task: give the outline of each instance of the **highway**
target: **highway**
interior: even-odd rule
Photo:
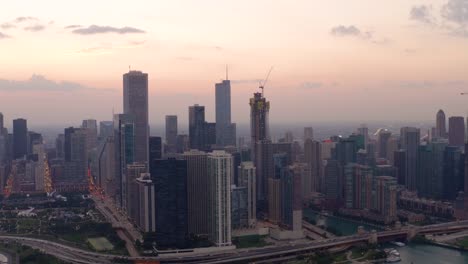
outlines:
[[[406,237],[409,231],[413,231],[417,234],[428,234],[432,232],[454,232],[468,229],[468,221],[461,221],[421,227],[406,227],[397,230],[393,230],[342,237],[336,237],[314,241],[297,243],[298,244],[291,243],[287,245],[273,246],[269,246],[261,248],[230,250],[217,253],[184,253],[177,256],[140,257],[132,256],[121,256],[97,253],[63,245],[50,241],[32,238],[20,237],[6,235],[0,236],[0,240],[7,242],[15,242],[35,248],[61,259],[73,263],[81,264],[102,263],[104,264],[111,263],[116,259],[135,260],[157,260],[163,263],[210,263],[214,264],[227,263],[237,261],[245,261],[262,260],[286,257],[288,256],[302,254],[316,250],[320,250],[332,248],[339,246],[345,246],[368,241],[374,234],[379,239],[402,237]]]

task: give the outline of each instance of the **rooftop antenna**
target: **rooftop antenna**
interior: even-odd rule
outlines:
[[[271,71],[272,73],[273,67],[271,67],[266,77],[263,82],[262,84],[261,81],[259,87],[262,91],[262,96],[264,96],[264,88],[269,78]]]

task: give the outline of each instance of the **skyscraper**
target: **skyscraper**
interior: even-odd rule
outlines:
[[[251,135],[252,155],[254,163],[256,164],[256,155],[255,157],[256,150],[256,146],[257,142],[264,140],[270,139],[269,132],[269,124],[268,118],[269,114],[270,104],[263,96],[262,93],[254,93],[254,97],[250,99],[251,115]]]
[[[215,83],[216,113],[216,145],[220,146],[235,145],[236,141],[235,124],[231,124],[231,91],[230,80],[225,79],[220,83]]]
[[[126,186],[126,179],[125,175],[126,169],[128,164],[135,162],[135,128],[132,117],[128,115],[124,114],[114,114],[114,136],[115,162],[116,169],[115,170],[116,177],[116,182],[119,186],[116,186],[116,198],[118,205],[123,207],[126,200],[126,188],[123,186]]]
[[[399,185],[406,185],[406,151],[404,150],[398,150],[394,152],[394,159],[393,164],[397,169],[397,180]]]
[[[148,112],[148,74],[137,71],[131,71],[123,75],[123,103],[124,113],[132,117],[134,121],[135,137],[135,162],[142,162],[148,165],[149,153],[148,149],[149,145],[149,135]]]
[[[126,197],[126,201],[124,204],[124,209],[127,213],[127,215],[131,218],[134,223],[138,225],[140,222],[140,218],[141,214],[140,211],[139,190],[139,186],[136,180],[141,177],[142,174],[146,172],[147,168],[146,169],[146,164],[142,163],[133,163],[127,165],[126,172],[125,177],[126,175],[126,184],[125,189]]]
[[[98,134],[97,121],[93,119],[82,120],[82,129],[83,127],[86,131],[88,136],[87,137],[87,147],[88,153],[92,151],[91,150],[97,146],[97,138]]]
[[[4,126],[4,118],[3,113],[0,112],[0,135],[3,134]]]
[[[189,134],[190,148],[192,149],[205,150],[205,108],[206,107],[196,104],[189,107]]]
[[[101,121],[99,124],[99,137],[101,141],[103,141],[109,137],[113,135],[113,121]]]
[[[27,154],[28,136],[27,121],[24,119],[17,119],[13,120],[13,157],[14,159],[18,159],[23,157]]]
[[[378,157],[388,159],[388,155],[387,157],[388,151],[388,146],[391,135],[391,132],[385,129],[380,131],[378,135]]]
[[[150,161],[154,160],[155,159],[161,159],[162,157],[162,141],[161,137],[157,137],[151,136],[149,139],[149,155]]]
[[[168,153],[175,153],[176,151],[177,140],[178,130],[178,125],[177,116],[175,115],[167,115],[165,118],[165,129],[166,145],[165,152]]]
[[[446,129],[446,118],[445,114],[443,110],[439,110],[436,115],[436,124],[435,137],[442,138],[446,138],[447,134]]]
[[[464,118],[460,116],[454,116],[449,118],[449,145],[452,146],[456,146],[460,147],[464,146],[465,140],[465,131]]]
[[[313,128],[311,127],[305,127],[304,130],[304,140],[305,142],[308,138],[309,139],[313,140],[314,136],[313,135]]]
[[[209,192],[207,191],[209,188],[209,179],[207,176],[207,153],[197,150],[189,150],[191,151],[184,152],[182,156],[187,162],[187,187],[188,209],[188,229],[189,233],[199,235],[207,235],[209,232],[208,215],[209,217]]]
[[[255,227],[256,223],[256,207],[257,209],[256,203],[257,199],[256,194],[256,169],[253,162],[242,162],[238,168],[239,172],[239,181],[238,185],[241,187],[247,187],[247,191],[248,193],[247,197],[248,209],[248,221],[249,227]]]
[[[152,160],[150,165],[152,182],[154,183],[155,193],[155,203],[156,241],[159,247],[182,248],[187,246],[188,229],[187,192],[187,161],[173,158],[168,159]]]
[[[395,177],[385,176],[377,176],[376,179],[376,209],[385,217],[385,221],[391,221],[397,219],[397,190],[396,185],[397,183]]]
[[[65,140],[65,155],[66,167],[68,168],[69,174],[67,177],[74,182],[81,182],[87,179],[88,160],[87,143],[87,133],[84,129],[80,128],[69,127],[64,130]]]
[[[266,212],[267,208],[268,189],[269,183],[268,184],[269,179],[274,173],[272,144],[270,140],[259,140],[255,145],[255,154],[256,160],[254,164],[256,168],[257,200],[257,207],[259,211]]]
[[[137,225],[145,232],[156,232],[155,211],[155,196],[154,185],[151,179],[150,174],[146,173],[141,175],[141,177],[137,179],[139,200],[140,221]]]
[[[367,146],[369,142],[369,136],[368,129],[367,125],[363,124],[362,123],[361,127],[358,128],[358,135],[362,135],[364,138],[364,146],[367,151]]]
[[[405,185],[410,191],[415,191],[417,187],[417,168],[418,150],[420,143],[420,130],[416,128],[412,127],[402,127],[400,134],[401,145],[402,149],[405,149],[406,155],[406,163],[405,161],[406,171]]]
[[[210,222],[210,240],[217,246],[231,246],[231,193],[230,189],[231,185],[232,161],[232,156],[224,151],[214,151],[208,154],[207,162],[208,164],[209,189],[210,197],[209,199],[210,203],[209,224]]]
[[[305,188],[310,189],[311,192],[318,192],[322,190],[323,184],[323,169],[322,152],[321,143],[317,141],[314,141],[310,139],[306,139],[304,146],[304,160],[310,168],[310,186],[306,186]],[[303,184],[307,184],[307,182],[303,182]]]

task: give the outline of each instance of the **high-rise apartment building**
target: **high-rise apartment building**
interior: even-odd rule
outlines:
[[[238,171],[239,176],[238,185],[241,187],[247,187],[247,193],[248,215],[248,223],[249,227],[256,227],[256,211],[257,207],[256,203],[257,199],[256,194],[256,169],[253,162],[246,161],[248,162],[242,162],[238,167],[239,173]]]
[[[232,156],[224,151],[215,151],[209,153],[207,159],[208,169],[210,201],[210,212],[209,216],[210,230],[210,240],[217,246],[230,246],[231,244],[231,189],[230,191],[232,172]]]
[[[148,74],[138,71],[131,71],[123,75],[123,105],[124,113],[132,118],[134,122],[134,130],[135,156],[134,162],[142,162],[148,165],[149,153],[148,149],[149,145],[148,101]]]
[[[138,226],[145,232],[156,232],[155,211],[155,196],[154,185],[152,181],[149,173],[143,173],[136,181],[138,187],[139,205],[139,209],[140,213]]]
[[[460,116],[452,116],[454,117],[449,117],[449,144],[450,146],[454,146],[463,147],[465,143],[465,131],[464,118]]]
[[[134,223],[138,225],[140,222],[140,211],[139,190],[139,186],[136,180],[141,177],[142,174],[146,172],[148,166],[144,163],[139,163],[135,162],[127,165],[125,177],[126,177],[125,182],[126,182],[125,189],[126,196],[126,200],[123,207],[127,214]]]
[[[178,123],[177,116],[175,115],[167,115],[165,118],[165,133],[166,145],[165,152],[168,153],[176,153],[177,138],[178,132]]]

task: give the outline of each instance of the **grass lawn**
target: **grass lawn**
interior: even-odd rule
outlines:
[[[266,236],[254,235],[250,235],[248,236],[244,236],[236,237],[233,239],[233,243],[235,244],[237,248],[244,248],[259,247],[263,247],[271,244],[265,241]]]
[[[114,246],[110,243],[108,239],[104,237],[98,237],[96,238],[88,238],[87,240],[93,248],[97,251],[109,251],[114,249]]]
[[[468,237],[463,237],[465,238],[462,238],[458,240],[457,239],[456,245],[457,245],[465,249],[468,249]]]

